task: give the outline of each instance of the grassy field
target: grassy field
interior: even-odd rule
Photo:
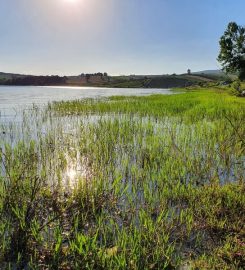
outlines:
[[[43,109],[35,108],[28,112],[24,111],[20,123],[1,123],[0,128],[0,156],[1,164],[0,187],[0,264],[3,269],[182,269],[245,269],[245,187],[244,183],[245,129],[245,99],[231,96],[220,89],[199,89],[167,96],[157,95],[146,97],[113,97],[102,100],[90,100],[54,103]]]
[[[210,82],[218,84],[223,81],[229,80],[228,76],[221,74],[222,75],[213,76],[206,74],[184,74],[178,75],[174,74],[170,75],[146,75],[112,76],[105,75],[101,73],[91,74],[84,74],[76,76],[67,76],[63,77],[53,76],[35,76],[5,73],[0,72],[0,85],[56,85],[71,86],[94,87],[102,87],[125,88],[164,88],[185,87],[193,85],[205,85]]]
[[[93,86],[98,86],[122,88],[167,88],[180,87],[184,87],[192,85],[196,85],[200,83],[203,84],[210,82],[217,82],[222,80],[226,80],[222,76],[209,78],[205,77],[205,75],[189,75],[185,74],[181,75],[177,75],[173,74],[174,75],[154,75],[142,76],[137,75],[125,76],[113,76],[105,77],[95,76],[91,76],[89,80],[84,77],[78,76],[68,77],[66,81],[68,85]]]

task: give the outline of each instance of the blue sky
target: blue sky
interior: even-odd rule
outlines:
[[[245,0],[92,0],[0,0],[0,71],[34,74],[79,74],[83,72],[107,72],[112,75],[121,74],[147,74],[180,73],[185,72],[189,68],[194,71],[208,69],[215,69],[219,67],[216,60],[219,49],[218,41],[229,21],[235,21],[242,26],[244,23]]]

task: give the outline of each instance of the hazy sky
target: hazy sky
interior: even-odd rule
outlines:
[[[34,74],[79,74],[83,72],[107,72],[111,74],[151,74],[176,73],[186,72],[188,67],[192,70],[215,69],[219,67],[216,60],[219,48],[218,41],[229,21],[235,21],[239,24],[244,25],[245,0],[0,0],[0,71]]]

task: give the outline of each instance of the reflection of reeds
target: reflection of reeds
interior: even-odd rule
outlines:
[[[18,122],[1,123],[0,139],[1,145],[0,157],[1,161],[0,192],[0,264],[7,268],[54,269],[172,269],[188,263],[201,269],[214,269],[218,264],[219,269],[240,269],[244,263],[243,243],[245,218],[243,210],[245,206],[244,187],[244,154],[243,149],[244,127],[242,123],[245,113],[243,100],[220,93],[202,91],[170,96],[131,97],[114,97],[107,100],[97,101],[91,100],[55,103],[47,108],[25,111]]]

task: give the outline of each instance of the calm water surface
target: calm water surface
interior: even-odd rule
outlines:
[[[88,98],[95,98],[106,97],[116,95],[136,95],[165,94],[172,94],[171,90],[165,89],[147,89],[139,88],[135,89],[127,88],[103,88],[81,87],[58,87],[54,86],[50,87],[26,86],[0,86],[0,111],[3,112],[3,111],[18,107],[25,107],[33,104],[40,105],[44,105],[48,103],[48,102],[66,100],[72,100]]]

